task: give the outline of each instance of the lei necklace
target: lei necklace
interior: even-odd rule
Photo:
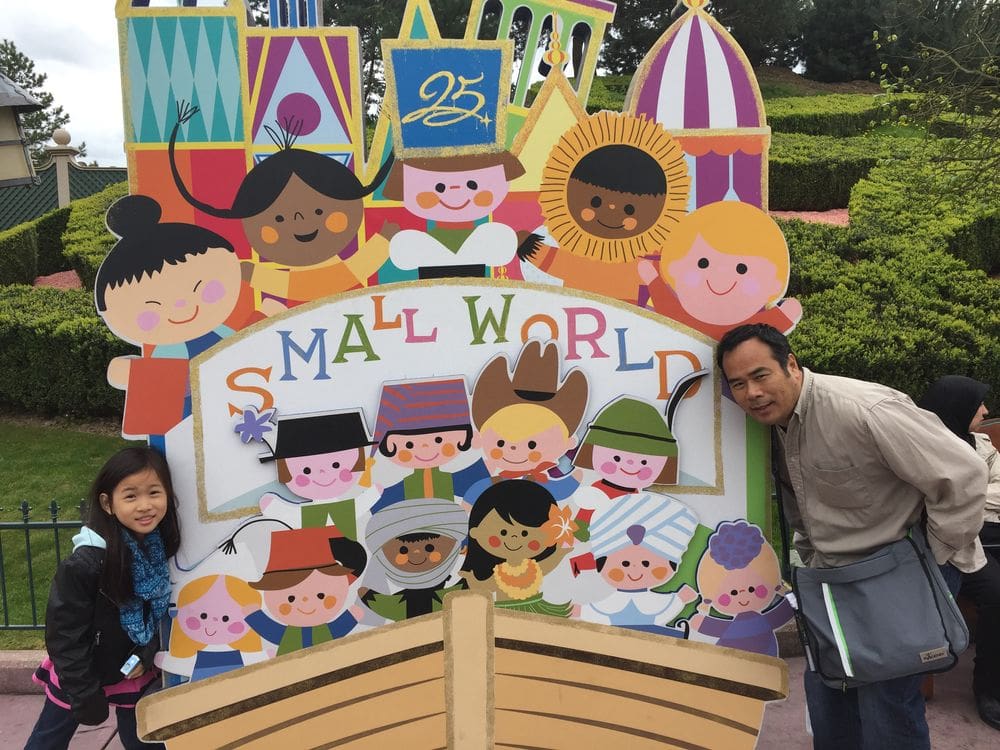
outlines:
[[[528,599],[540,591],[543,576],[539,565],[533,558],[526,558],[522,563],[515,565],[505,562],[497,564],[494,568],[494,579],[499,589],[511,599],[519,600]]]

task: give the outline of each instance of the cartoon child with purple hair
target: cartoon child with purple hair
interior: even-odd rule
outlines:
[[[783,594],[778,562],[774,551],[767,543],[759,528],[743,520],[722,522],[710,537],[706,551],[699,563],[697,581],[702,600],[690,622],[691,627],[704,635],[716,637],[718,645],[774,656],[779,654],[774,631],[793,617],[792,607]],[[711,607],[728,617],[723,618],[708,614]]]

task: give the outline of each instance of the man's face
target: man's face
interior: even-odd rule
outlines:
[[[775,358],[769,346],[759,339],[755,338],[743,342],[723,356],[722,367],[736,403],[754,419],[762,424],[787,426],[796,405],[802,385],[802,373],[793,354],[789,354],[786,373]]]

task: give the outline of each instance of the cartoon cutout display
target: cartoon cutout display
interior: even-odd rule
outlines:
[[[778,656],[778,645],[774,632],[795,615],[788,600],[784,595],[776,554],[764,538],[759,528],[743,520],[721,523],[709,539],[708,546],[699,563],[696,580],[703,600],[690,622],[691,628],[705,635],[717,638],[717,645],[730,647],[772,656]],[[709,614],[712,608],[726,617]]]
[[[661,495],[644,494],[624,496],[616,503],[596,511],[590,525],[590,541],[598,573],[616,591],[607,597],[584,605],[581,610],[582,619],[593,622],[616,625],[666,635],[684,637],[684,631],[667,627],[681,612],[687,604],[698,598],[697,592],[685,583],[675,593],[662,593],[652,590],[667,583],[679,564],[697,528],[698,522],[691,510],[675,499]]]
[[[127,392],[122,434],[132,438],[148,436],[153,447],[163,448],[162,436],[192,412],[188,374],[189,360],[235,332],[227,323],[236,308],[241,286],[239,261],[230,242],[216,233],[191,224],[160,222],[161,206],[149,196],[137,195],[122,197],[107,210],[108,228],[119,238],[98,270],[95,285],[96,308],[108,327],[117,337],[141,347],[141,356],[116,356],[108,365],[108,383]]]
[[[552,572],[572,548],[574,525],[569,518],[570,509],[560,510],[552,496],[543,485],[525,479],[510,479],[492,485],[483,492],[472,509],[469,520],[469,547],[460,573],[470,589],[494,594],[496,607],[567,618],[572,610],[571,602],[551,603],[542,598],[543,577]]]
[[[261,512],[266,516],[282,520],[290,526],[307,528],[334,525],[349,539],[358,539],[356,495],[368,466],[364,452],[373,443],[368,434],[361,410],[343,411],[280,416],[277,422],[277,438],[269,453],[258,457],[262,463],[275,461],[278,478],[298,500],[283,497],[275,493],[268,493],[260,498]]]
[[[639,261],[639,271],[648,286],[653,308],[658,312],[718,339],[730,328],[746,323],[768,323],[783,332],[789,332],[802,316],[801,304],[795,298],[781,299],[787,287],[789,275],[789,256],[786,242],[779,227],[765,212],[749,204],[732,200],[706,205],[683,217],[671,233],[662,251],[658,271],[650,260]]]
[[[208,575],[191,580],[182,587],[177,595],[175,622],[171,628],[168,650],[157,664],[171,673],[188,676],[192,682],[239,668],[266,658],[260,637],[245,623],[245,614],[260,609],[262,596],[243,580],[230,575]]]
[[[366,547],[371,551],[371,560],[365,581],[368,585],[357,589],[362,603],[377,614],[392,622],[442,610],[444,594],[466,587],[462,579],[449,584],[449,578],[463,550],[468,528],[468,516],[460,506],[449,500],[427,498],[410,500],[390,506],[374,514],[368,524],[365,536]],[[376,589],[374,579],[377,572],[397,591],[386,593]]]
[[[268,564],[261,578],[249,585],[261,592],[266,612],[259,608],[246,615],[246,623],[265,640],[277,646],[276,656],[329,641],[347,635],[356,627],[363,613],[360,605],[347,606],[348,599],[353,596],[352,586],[364,570],[368,557],[361,544],[344,537],[336,527],[327,527],[275,531],[271,535]]]
[[[403,500],[432,497],[449,500],[463,497],[472,484],[489,476],[485,466],[480,459],[456,472],[447,472],[442,468],[472,446],[472,430],[467,391],[463,377],[405,381],[383,385],[376,422],[375,441],[378,453],[392,463],[410,472],[403,480],[385,488],[380,498],[371,508],[372,514]]]
[[[491,476],[474,484],[464,496],[470,504],[491,484],[504,479],[523,478],[542,483],[557,502],[567,499],[578,487],[582,472],[561,476],[552,474],[566,454],[577,446],[576,433],[586,408],[588,395],[588,380],[580,369],[572,369],[560,383],[560,359],[556,342],[529,341],[522,349],[511,375],[508,357],[501,354],[489,361],[478,378],[472,396],[472,416],[477,429],[472,446],[482,451],[483,460]]]
[[[657,253],[686,210],[690,182],[682,150],[662,126],[644,117],[602,111],[581,121],[561,137],[545,165],[538,198],[547,231],[555,244],[523,245],[518,255],[573,288],[584,289],[634,304],[642,303],[637,259]]]
[[[510,182],[526,171],[516,157],[507,151],[492,153],[408,159],[396,162],[387,180],[382,194],[387,198],[400,201],[411,214],[427,222],[426,230],[402,229],[389,240],[389,256],[394,266],[405,272],[416,272],[418,278],[469,276],[487,276],[489,267],[506,265],[514,258],[518,242],[516,231],[504,224],[487,220],[508,195]]]
[[[185,185],[176,163],[175,150],[179,128],[196,114],[199,108],[178,104],[178,120],[171,135],[168,152],[175,185],[183,198],[194,207],[210,216],[240,220],[248,241],[260,257],[262,262],[242,261],[242,278],[265,296],[260,309],[268,316],[294,305],[365,285],[389,256],[389,240],[399,228],[389,223],[359,247],[357,235],[363,219],[363,199],[380,185],[393,163],[391,154],[369,185],[363,185],[348,167],[332,158],[294,146],[298,124],[289,121],[279,126],[280,134],[269,127],[268,132],[280,150],[254,166],[244,177],[230,208],[219,208],[193,196]]]

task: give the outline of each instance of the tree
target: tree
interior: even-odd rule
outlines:
[[[808,0],[712,0],[708,8],[717,20],[727,28],[740,45],[752,66],[769,65],[792,67],[800,60],[801,35],[810,7]]]
[[[15,44],[11,41],[4,39],[0,41],[0,70],[43,105],[43,109],[32,113],[21,114],[20,118],[33,163],[37,166],[44,162],[47,156],[43,146],[50,138],[53,131],[68,124],[70,119],[61,106],[53,106],[54,97],[43,88],[48,75],[36,72],[34,62],[18,50]]]
[[[802,49],[806,68],[806,76],[815,80],[833,82],[868,79],[880,64],[872,33],[884,23],[886,0],[813,0],[813,11],[804,24]]]

